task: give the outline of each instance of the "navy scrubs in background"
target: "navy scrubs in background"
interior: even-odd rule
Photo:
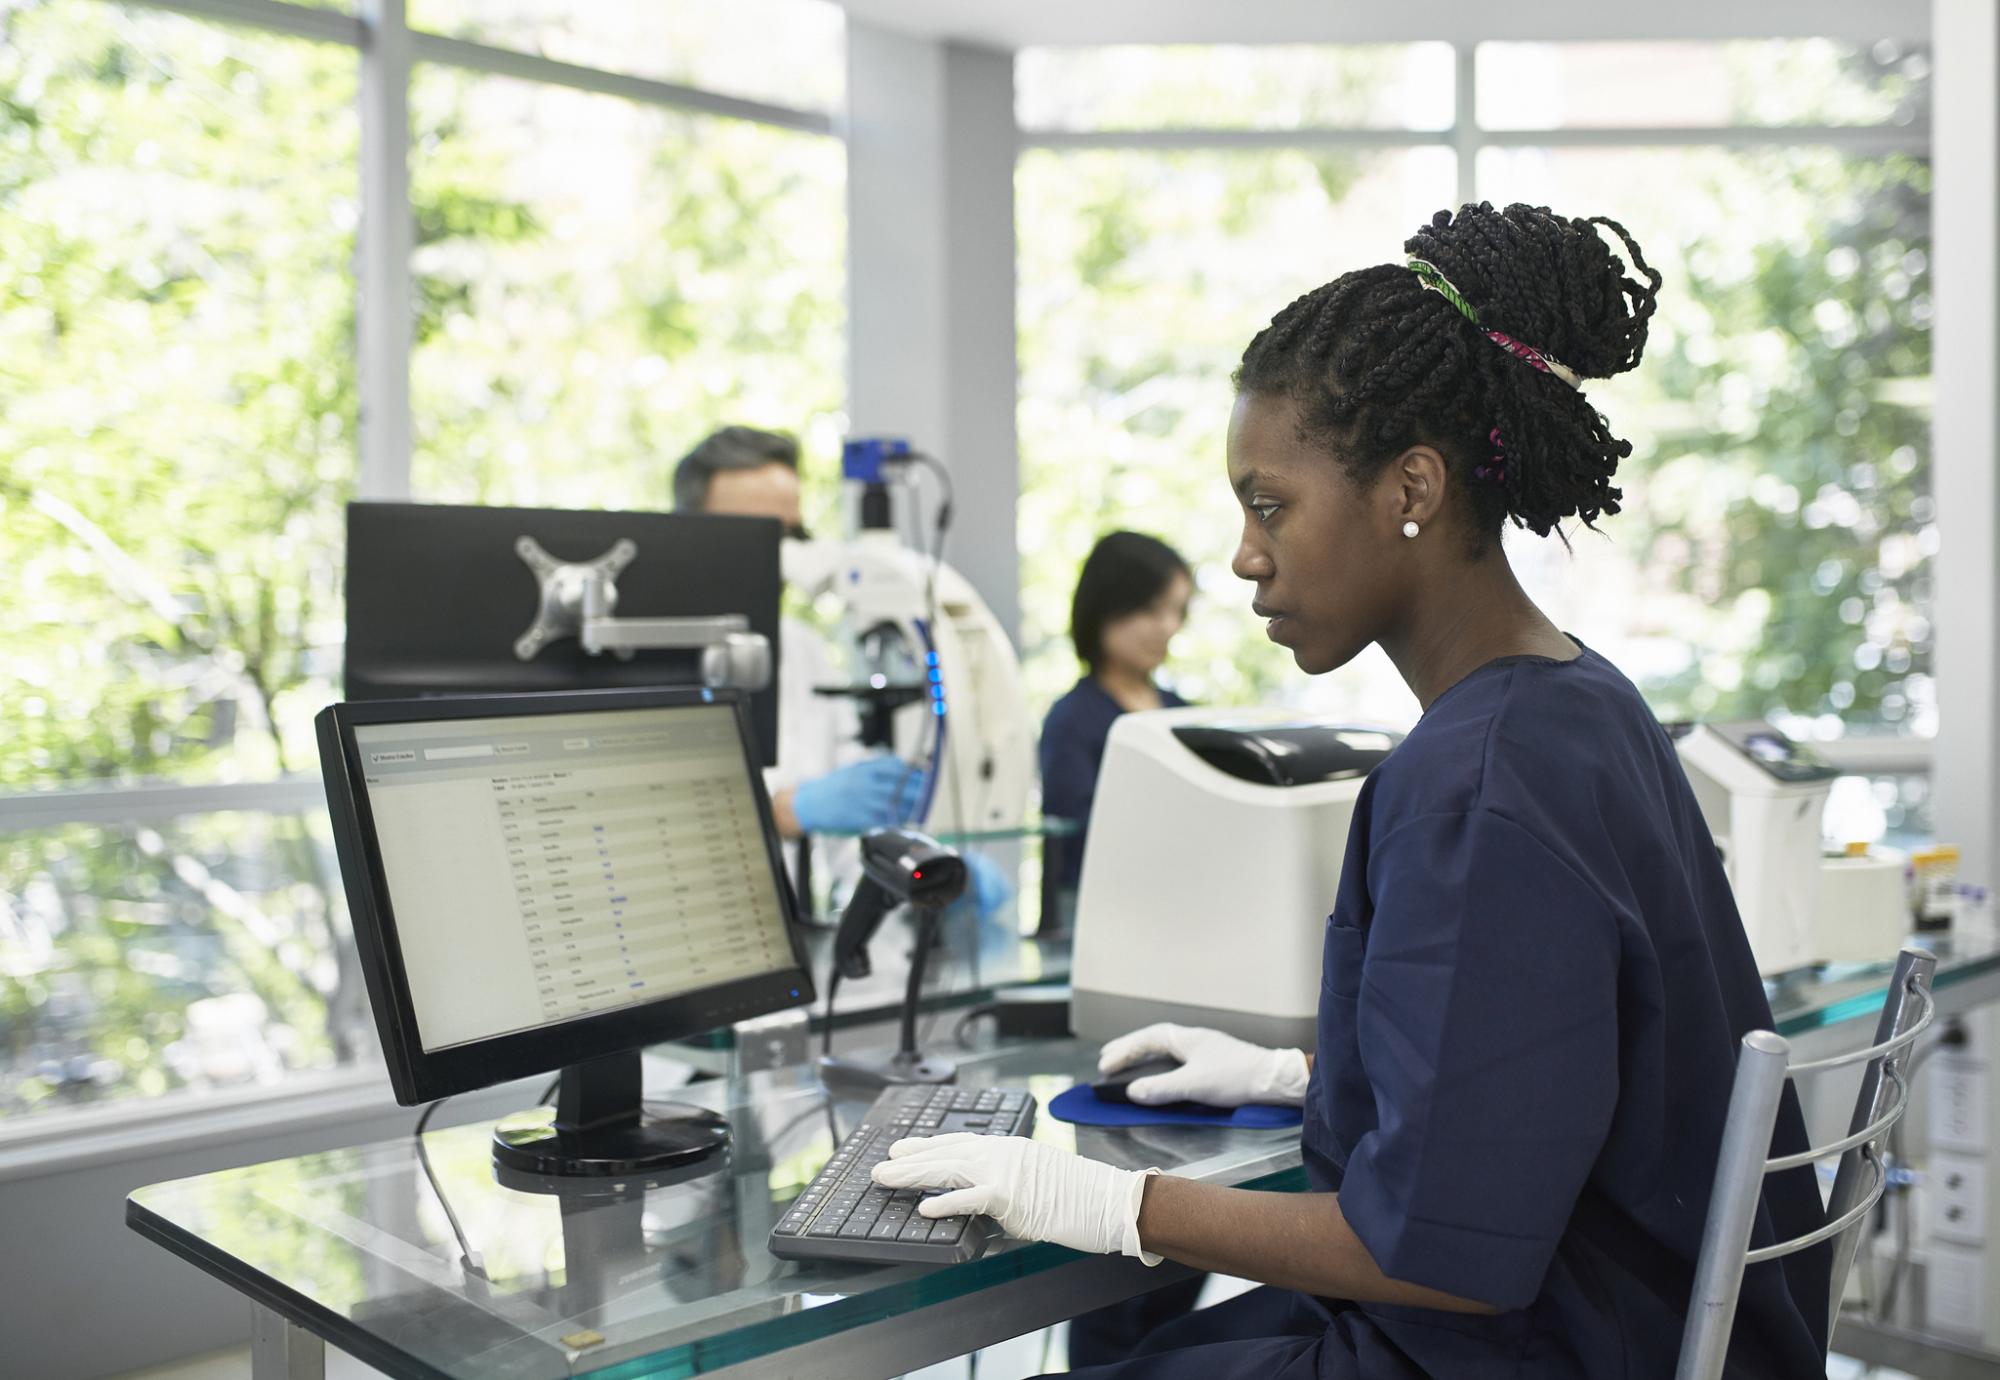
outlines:
[[[1332,1377],[1401,1380],[1648,1380],[1673,1374],[1741,1036],[1772,1019],[1720,862],[1669,740],[1629,681],[1588,649],[1573,662],[1511,657],[1483,667],[1445,693],[1362,790],[1326,939],[1316,1058],[1302,1128],[1306,1166],[1315,1189],[1338,1192],[1343,1214],[1386,1275],[1507,1310],[1491,1317],[1327,1300],[1266,1288],[1162,1328],[1132,1361],[1076,1372],[1096,1380]],[[1735,1321],[1730,1376],[1758,1380],[1823,1375],[1830,1252],[1825,1247],[1748,1269]],[[1809,1231],[1825,1220],[1811,1169],[1768,1177],[1753,1245]],[[1805,1149],[1803,1117],[1788,1085],[1772,1153]]]
[[[1108,734],[1116,718],[1127,712],[1092,676],[1085,676],[1053,705],[1044,720],[1039,747],[1043,815],[1088,822]],[[1079,885],[1086,833],[1082,832],[1061,841],[1060,886],[1073,893]],[[1170,690],[1159,690],[1162,708],[1184,707],[1186,702]]]

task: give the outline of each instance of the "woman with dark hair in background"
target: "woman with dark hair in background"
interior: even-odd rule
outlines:
[[[1040,760],[1044,815],[1088,822],[1108,732],[1116,718],[1126,712],[1184,705],[1186,701],[1153,681],[1185,619],[1194,584],[1186,561],[1165,542],[1137,532],[1115,531],[1100,539],[1084,562],[1072,602],[1071,637],[1087,672],[1050,710],[1041,729]],[[1083,833],[1059,841],[1058,883],[1067,902],[1072,904],[1082,865]]]
[[[1115,719],[1126,712],[1184,705],[1186,701],[1153,681],[1185,619],[1194,583],[1187,563],[1171,546],[1149,535],[1117,530],[1100,539],[1083,563],[1072,602],[1071,637],[1086,674],[1053,706],[1045,719],[1039,744],[1044,815],[1088,823],[1108,734]],[[1068,1337],[1071,1367],[1105,1363],[1125,1355],[1155,1328],[1192,1310],[1206,1276],[1198,1276],[1073,1319]],[[1044,855],[1055,872],[1055,928],[1063,932],[1071,926],[1087,831],[1072,836],[1048,839]]]
[[[1631,451],[1581,389],[1639,364],[1661,281],[1617,222],[1482,204],[1439,214],[1404,245],[1407,259],[1350,272],[1284,308],[1244,353],[1227,444],[1228,478],[1244,513],[1234,571],[1256,587],[1252,609],[1307,674],[1327,673],[1380,644],[1420,703],[1424,718],[1362,787],[1325,943],[1315,1053],[1258,1048],[1220,1032],[1153,1026],[1105,1047],[1106,1069],[1166,1053],[1180,1068],[1130,1085],[1133,1100],[1301,1103],[1308,1194],[1256,1193],[1096,1162],[1029,1139],[949,1136],[899,1141],[874,1176],[885,1186],[952,1190],[921,1203],[925,1216],[988,1212],[1010,1233],[1087,1250],[1174,1260],[1270,1285],[1163,1326],[1126,1360],[1076,1373],[1089,1379],[1664,1380],[1674,1373],[1741,1037],[1773,1020],[1726,878],[1672,744],[1629,679],[1544,617],[1515,580],[1500,538],[1509,521],[1539,534],[1619,512],[1616,466]],[[1747,1268],[1730,1341],[1729,1375],[1764,1380],[1824,1374],[1831,1252],[1824,1246]],[[1752,1246],[1799,1235],[1825,1223],[1812,1168],[1764,1177]],[[1806,1149],[1800,1105],[1787,1085],[1772,1154]],[[1216,915],[1216,945],[1232,943],[1231,916]],[[1213,867],[1254,867],[1256,858],[1215,857]]]

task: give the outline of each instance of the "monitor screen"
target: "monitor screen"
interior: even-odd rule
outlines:
[[[686,703],[583,712],[357,723],[352,727],[420,1045],[428,1053],[546,1027],[792,969],[797,963],[736,710],[729,704]]]

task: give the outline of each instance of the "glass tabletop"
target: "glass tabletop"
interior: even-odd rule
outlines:
[[[1777,1033],[1790,1038],[1845,1021],[1872,1016],[1880,1010],[1894,966],[1894,961],[1866,965],[1827,965],[1797,971],[1766,983]],[[2000,938],[1987,915],[1971,917],[1951,930],[1913,935],[1906,942],[1931,952],[1939,959],[1932,986],[1940,992],[1973,979],[2000,974]]]
[[[777,1352],[1080,1259],[1062,1247],[997,1240],[980,1260],[944,1267],[801,1264],[776,1260],[765,1248],[768,1231],[859,1118],[869,1100],[831,1100],[806,1070],[785,1068],[675,1091],[730,1115],[735,1137],[726,1166],[705,1176],[607,1199],[557,1197],[496,1182],[485,1124],[433,1132],[424,1139],[439,1189],[426,1182],[414,1138],[375,1144],[159,1184],[131,1195],[127,1218],[136,1229],[391,1376],[513,1380],[592,1375],[630,1379],[694,1375]],[[1035,1137],[1124,1167],[1156,1166],[1219,1183],[1302,1188],[1297,1131],[1190,1127],[1104,1129],[1073,1127],[1042,1114]],[[1066,1040],[1028,1043],[961,1058],[960,1084],[1025,1086],[1043,1103],[1094,1069],[1096,1047]],[[467,1251],[456,1242],[446,1203],[463,1229]]]
[[[952,831],[924,831],[939,842],[952,848],[975,844],[1043,838],[1062,838],[1071,837],[1081,832],[1084,825],[1079,820],[1055,816],[1034,816],[1017,824],[1003,827]],[[866,831],[826,830],[815,836],[832,839],[860,837]]]
[[[1004,990],[1068,983],[1072,953],[1068,938],[1019,935],[1011,911],[992,918],[950,917],[940,931],[940,944],[928,961],[920,1012],[930,1015],[987,1002]],[[805,930],[804,941],[818,999],[807,1013],[810,1029],[818,1033],[830,1023],[835,1031],[892,1019],[901,1011],[914,949],[914,927],[900,914],[887,920],[870,946],[872,972],[864,978],[842,980],[829,1013],[827,997],[835,931],[820,926]],[[698,1049],[730,1049],[736,1044],[736,1031],[726,1027],[680,1042]]]

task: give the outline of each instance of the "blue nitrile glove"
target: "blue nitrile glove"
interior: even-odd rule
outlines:
[[[1009,878],[1000,866],[982,854],[967,852],[961,854],[968,873],[968,885],[959,904],[971,903],[979,919],[984,920],[995,914],[1012,899],[1014,890]]]
[[[928,774],[889,754],[877,755],[796,786],[791,804],[800,829],[807,834],[859,834],[875,828],[902,823],[911,816],[922,800]]]

